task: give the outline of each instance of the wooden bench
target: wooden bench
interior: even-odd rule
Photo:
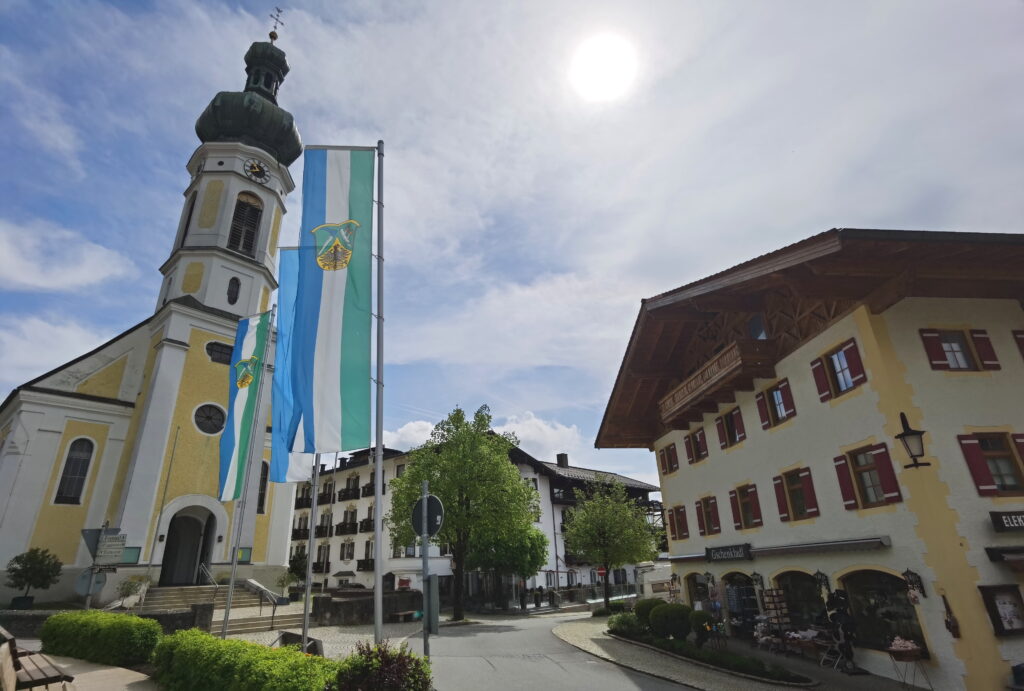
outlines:
[[[416,618],[417,610],[409,610],[405,611],[394,612],[390,614],[389,619],[394,622],[405,622],[414,621]]]
[[[73,677],[66,674],[53,664],[52,660],[42,654],[18,649],[14,637],[0,626],[0,690],[5,691],[14,691],[42,687],[64,688],[64,683],[73,681]]]

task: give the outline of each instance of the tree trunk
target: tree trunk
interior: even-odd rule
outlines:
[[[611,577],[610,567],[608,564],[604,564],[605,571],[604,584],[604,605],[607,610],[610,606],[610,575]]]
[[[460,555],[453,555],[453,612],[452,621],[459,621],[464,619],[463,602],[464,558]]]

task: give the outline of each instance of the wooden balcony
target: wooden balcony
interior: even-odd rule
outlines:
[[[358,527],[357,522],[354,521],[350,522],[340,522],[335,525],[335,535],[343,535],[356,534],[358,531]]]
[[[735,390],[753,390],[753,378],[774,378],[775,341],[742,339],[734,341],[661,399],[658,404],[661,421],[668,426],[684,426],[690,422],[697,422],[707,413],[716,412],[719,404],[733,402]]]
[[[374,571],[374,559],[370,559],[361,559],[357,560],[357,571]]]

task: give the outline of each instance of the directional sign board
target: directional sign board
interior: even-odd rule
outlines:
[[[444,511],[441,501],[435,495],[427,495],[427,533],[429,537],[435,536],[439,531],[443,523]],[[423,519],[423,498],[421,497],[416,503],[412,513],[412,522],[415,534],[419,537],[423,532],[422,517]]]
[[[100,565],[104,565],[117,564],[121,562],[127,536],[126,534],[104,534],[99,537],[98,545],[95,557],[95,564]]]
[[[108,536],[118,535],[120,529],[116,528],[90,528],[81,530],[82,537],[86,545],[91,557],[96,558],[101,535]]]

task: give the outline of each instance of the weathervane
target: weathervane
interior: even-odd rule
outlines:
[[[276,30],[279,25],[284,27],[284,23],[281,18],[282,9],[275,6],[276,13],[269,15],[274,21],[274,26],[269,35],[272,44],[278,37],[278,34]]]

